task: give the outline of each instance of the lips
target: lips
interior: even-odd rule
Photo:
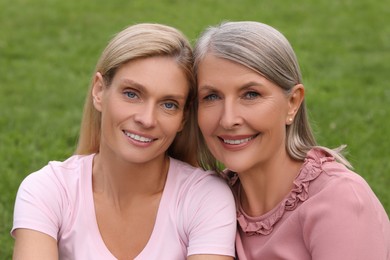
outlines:
[[[125,131],[123,131],[126,136],[136,141],[144,143],[149,143],[155,140],[158,140],[156,139],[155,139],[147,137],[132,133]]]

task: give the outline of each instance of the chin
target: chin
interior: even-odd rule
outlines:
[[[246,171],[249,168],[247,167],[241,163],[234,164],[228,163],[230,164],[224,164],[225,168],[226,168],[231,171],[238,173]]]

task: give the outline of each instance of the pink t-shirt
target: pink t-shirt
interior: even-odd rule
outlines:
[[[309,152],[299,174],[294,181],[294,187],[281,203],[272,210],[259,217],[251,217],[246,214],[239,203],[240,198],[236,195],[236,201],[238,205],[238,218],[239,226],[236,241],[236,250],[240,260],[251,259],[270,259],[307,260],[311,259],[336,260],[390,260],[390,226],[389,219],[383,207],[364,179],[336,161],[324,151],[316,148]],[[239,189],[241,188],[236,174],[226,171],[235,194],[240,194]]]
[[[186,259],[187,255],[200,254],[214,254],[235,256],[234,241],[236,230],[236,215],[233,196],[229,188],[222,179],[210,172],[205,172],[170,157],[170,166],[164,191],[162,195],[154,228],[148,243],[136,259]],[[58,241],[60,259],[115,259],[105,245],[99,231],[95,215],[92,186],[92,168],[93,154],[86,156],[73,156],[63,162],[51,162],[40,170],[30,175],[22,182],[17,195],[14,214],[14,224],[11,233],[18,228],[26,228],[35,230],[48,234]]]

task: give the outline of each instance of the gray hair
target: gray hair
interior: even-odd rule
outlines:
[[[302,77],[297,58],[294,51],[289,42],[284,35],[274,28],[268,25],[262,23],[250,21],[243,21],[239,22],[226,22],[216,26],[209,27],[205,30],[197,41],[195,46],[194,53],[195,58],[194,65],[194,72],[197,74],[199,64],[206,55],[209,54],[240,64],[258,73],[283,89],[286,95],[290,93],[292,88],[298,84],[302,84]],[[300,160],[304,160],[309,150],[315,147],[318,147],[309,122],[304,100],[299,108],[292,124],[286,126],[286,148],[288,153],[293,159]],[[215,158],[211,154],[207,148],[203,138],[201,138],[200,148],[201,154],[201,164],[213,168],[217,165],[212,162]],[[329,153],[341,162],[350,167],[348,161],[339,153],[341,149],[320,148]]]

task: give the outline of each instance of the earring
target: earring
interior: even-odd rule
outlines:
[[[291,124],[293,120],[293,119],[291,116],[288,120]]]

